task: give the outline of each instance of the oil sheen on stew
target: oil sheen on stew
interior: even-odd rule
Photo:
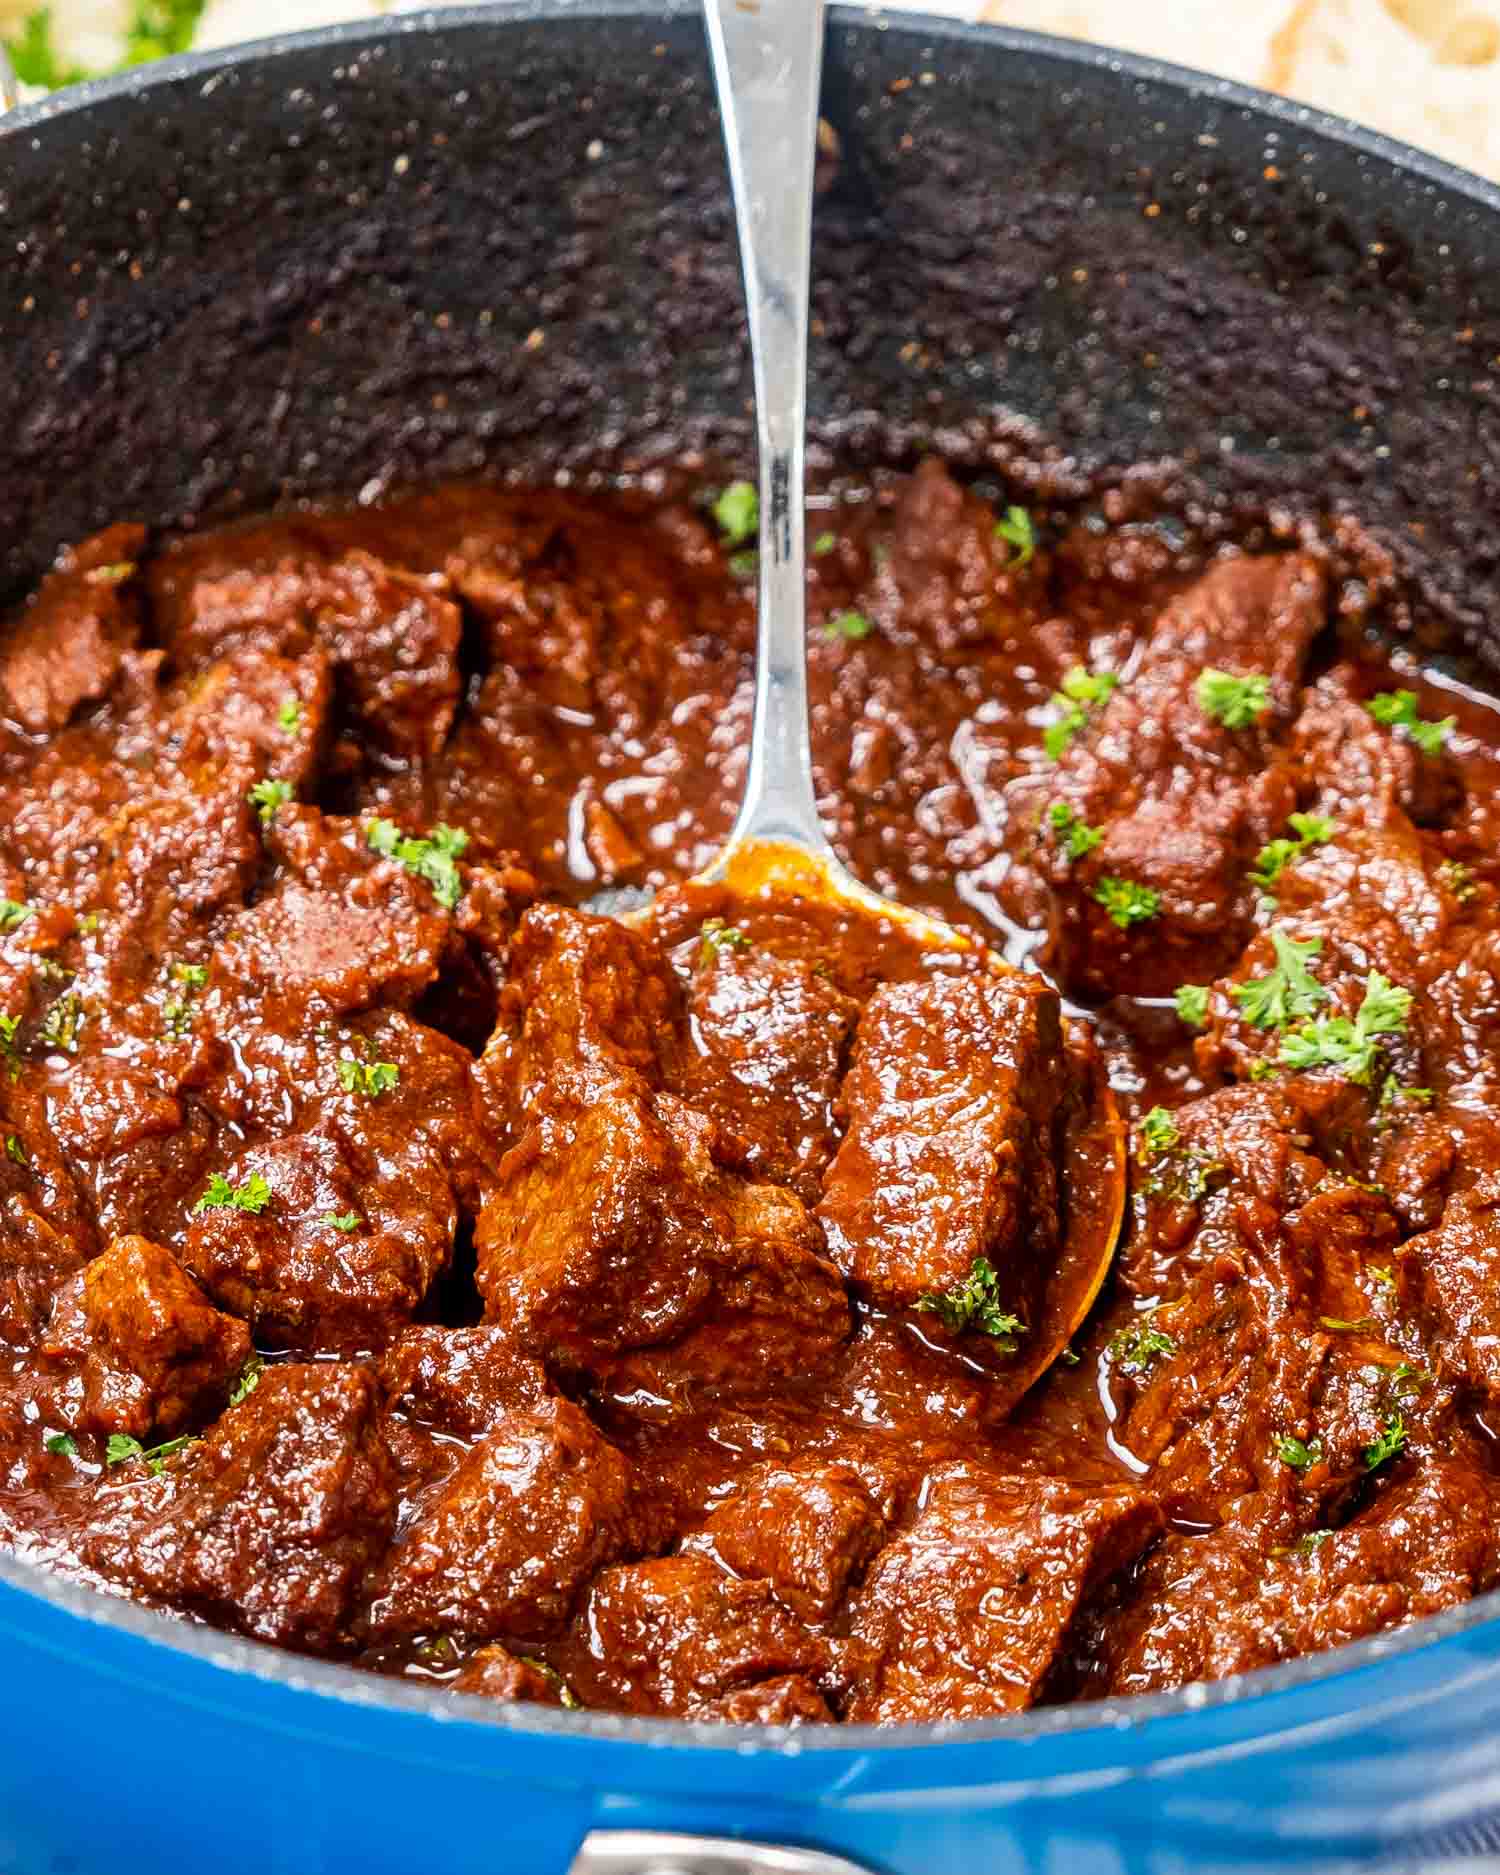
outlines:
[[[1151,524],[997,510],[934,463],[818,506],[809,579],[816,751],[826,823],[865,881],[986,933],[1021,967],[997,978],[867,943],[810,912],[681,887],[725,836],[742,780],[755,634],[742,502],[466,488],[167,542],[125,524],[65,554],[0,642],[0,1534],[17,1554],[189,1620],[497,1700],[769,1723],[949,1719],[1171,1687],[1331,1647],[1461,1602],[1500,1580],[1500,1132],[1500,721],[1479,694],[1375,651],[1346,570],[1288,542],[1212,555]],[[1131,1207],[1114,1276],[1066,1360],[1012,1411],[1004,1377],[1044,1306],[1069,1205],[1089,1202],[1088,1167],[1062,1168],[1083,1084],[1106,1071],[1130,1117]],[[658,893],[643,931],[607,915],[635,889]]]

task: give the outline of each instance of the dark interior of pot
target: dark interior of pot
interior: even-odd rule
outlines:
[[[687,7],[494,24],[462,13],[364,45],[355,34],[198,70],[6,137],[0,197],[9,254],[0,325],[5,420],[0,441],[0,592],[12,597],[58,547],[126,511],[177,521],[473,471],[648,465],[700,448],[743,463],[749,457],[748,378],[729,205],[699,18]],[[1433,618],[1486,651],[1498,576],[1491,522],[1500,470],[1496,218],[1481,186],[1423,174],[1216,89],[1156,81],[1092,55],[834,15],[824,105],[838,143],[817,215],[812,396],[818,435],[828,452],[903,461],[934,445],[952,461],[1013,466],[1054,496],[1099,493],[1147,463],[1170,464],[1173,505],[1204,504],[1227,525],[1274,507],[1320,519],[1356,514],[1419,584]]]

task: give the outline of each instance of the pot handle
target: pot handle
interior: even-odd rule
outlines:
[[[743,1842],[727,1838],[638,1830],[595,1830],[587,1836],[566,1875],[870,1875],[868,1871],[842,1857],[808,1849]]]

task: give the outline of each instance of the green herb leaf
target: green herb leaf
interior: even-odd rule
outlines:
[[[294,798],[294,790],[291,784],[283,780],[266,778],[254,783],[248,792],[248,799],[251,805],[257,808],[262,825],[269,825],[279,809]]]
[[[1301,813],[1292,813],[1288,822],[1295,836],[1275,839],[1262,848],[1250,876],[1252,882],[1268,893],[1272,890],[1281,872],[1308,851],[1328,841],[1335,831],[1335,822],[1325,817]]]
[[[25,1148],[17,1135],[12,1133],[5,1136],[4,1142],[6,1155],[14,1162],[23,1167],[29,1166],[29,1161]]]
[[[300,700],[294,695],[289,695],[283,700],[278,713],[278,722],[281,729],[288,734],[295,734],[301,726],[303,712]]]
[[[48,90],[82,82],[90,75],[84,68],[65,64],[56,49],[52,33],[52,9],[45,6],[33,10],[23,18],[19,36],[6,43],[17,78],[24,84]]]
[[[106,1464],[113,1466],[143,1457],[145,1449],[139,1440],[131,1436],[116,1433],[109,1435],[106,1446]]]
[[[252,1173],[237,1187],[231,1186],[221,1173],[213,1173],[207,1188],[192,1208],[194,1213],[217,1209],[232,1209],[259,1215],[265,1208],[273,1194],[263,1175]]]
[[[44,1448],[49,1454],[77,1457],[77,1446],[71,1435],[65,1432],[48,1434],[43,1440]]]
[[[699,962],[706,963],[722,952],[742,952],[752,949],[752,941],[744,931],[729,924],[722,918],[706,919],[700,929]]]
[[[33,909],[30,905],[5,898],[0,898],[0,932],[10,933],[17,929],[33,915]]]
[[[874,629],[873,623],[867,616],[857,611],[846,609],[832,615],[825,622],[823,629],[825,636],[831,639],[859,640],[871,635]]]
[[[1325,1017],[1284,1037],[1279,1054],[1279,1063],[1297,1071],[1327,1065],[1338,1069],[1351,1083],[1369,1085],[1379,1058],[1377,1037],[1403,1031],[1410,1011],[1412,993],[1392,984],[1378,972],[1372,972],[1367,980],[1363,1002],[1353,1021],[1343,1016]]]
[[[1082,858],[1099,845],[1104,837],[1102,830],[1089,827],[1068,803],[1055,800],[1048,808],[1048,821],[1057,844],[1061,846],[1069,862]]]
[[[456,862],[470,844],[467,832],[439,823],[428,838],[405,836],[390,820],[376,819],[367,824],[367,840],[369,847],[382,856],[396,860],[431,886],[438,902],[449,910],[455,909],[462,896],[463,888]]]
[[[1390,1266],[1369,1266],[1367,1273],[1372,1280],[1384,1291],[1393,1292],[1397,1286],[1395,1275]]]
[[[1440,720],[1424,720],[1419,713],[1419,700],[1415,692],[1408,690],[1379,693],[1367,702],[1366,709],[1378,723],[1401,730],[1427,756],[1437,756],[1450,734],[1458,720],[1453,715]]]
[[[1273,927],[1269,933],[1277,962],[1267,976],[1231,986],[1230,994],[1248,1023],[1262,1029],[1283,1028],[1293,1021],[1310,1015],[1328,998],[1328,991],[1308,972],[1308,961],[1322,952],[1321,937],[1297,942],[1280,927]]]
[[[1205,985],[1181,985],[1175,993],[1174,1001],[1177,1015],[1184,1024],[1195,1029],[1202,1029],[1207,1026],[1210,989]]]
[[[756,535],[759,523],[759,505],[757,488],[751,482],[741,480],[729,483],[713,502],[712,513],[721,533],[722,545],[733,548]]]
[[[81,1000],[75,993],[69,993],[55,1000],[49,1009],[39,1032],[40,1039],[50,1046],[67,1053],[76,1053],[80,1031],[86,1020],[87,1013]]]
[[[1372,1317],[1353,1319],[1339,1318],[1325,1315],[1319,1317],[1320,1326],[1326,1331],[1337,1333],[1367,1333],[1375,1330],[1378,1325]]]
[[[1142,1143],[1142,1148],[1139,1155],[1143,1159],[1168,1151],[1178,1143],[1180,1134],[1172,1115],[1162,1106],[1156,1105],[1142,1117],[1139,1129]]]
[[[345,1056],[338,1059],[337,1066],[340,1081],[345,1092],[376,1098],[396,1087],[399,1081],[399,1069],[396,1064],[385,1062],[368,1063]]]
[[[835,550],[837,542],[835,533],[831,531],[825,531],[818,534],[813,541],[811,550],[814,557],[824,557]]]
[[[1133,881],[1107,876],[1099,880],[1092,894],[1117,927],[1124,929],[1140,922],[1148,921],[1158,914],[1161,896],[1156,890]]]
[[[1030,513],[1020,505],[1008,505],[1004,516],[995,522],[995,535],[1012,549],[1012,556],[1017,567],[1024,567],[1033,559],[1036,548],[1035,530]]]
[[[160,57],[174,55],[190,48],[204,9],[205,0],[138,0],[127,31],[124,67],[134,67]]]
[[[1059,760],[1073,739],[1085,726],[1091,713],[1105,703],[1118,685],[1118,675],[1113,672],[1090,673],[1083,665],[1076,665],[1063,676],[1060,688],[1049,699],[1050,706],[1060,712],[1059,718],[1045,729],[1043,739],[1044,752],[1051,761]]]
[[[1363,1454],[1367,1468],[1372,1471],[1404,1450],[1408,1439],[1408,1433],[1402,1415],[1398,1412],[1380,1426],[1375,1440],[1365,1448]]]
[[[1320,1441],[1315,1439],[1307,1443],[1293,1436],[1288,1435],[1278,1438],[1275,1449],[1278,1460],[1300,1474],[1322,1461],[1323,1449]]]
[[[250,1355],[235,1382],[229,1396],[229,1406],[235,1406],[241,1403],[259,1384],[265,1365],[263,1357],[256,1351]]]
[[[1454,860],[1443,861],[1438,870],[1439,879],[1453,895],[1460,905],[1466,904],[1473,900],[1478,890],[1471,868],[1462,862]]]
[[[320,1221],[348,1235],[356,1230],[363,1221],[361,1214],[353,1211],[343,1213],[330,1212],[323,1215]]]
[[[730,555],[727,561],[727,567],[732,576],[740,580],[749,580],[754,578],[758,570],[759,561],[758,550],[752,548],[739,551]]]
[[[918,1312],[935,1313],[950,1333],[961,1334],[972,1329],[991,1338],[1003,1353],[1015,1352],[1016,1337],[1027,1331],[1017,1316],[1002,1309],[998,1296],[998,1276],[990,1262],[982,1257],[976,1257],[966,1278],[940,1294],[930,1293],[920,1296],[915,1306]]]
[[[1171,1336],[1153,1325],[1149,1315],[1143,1321],[1120,1329],[1111,1338],[1106,1350],[1111,1365],[1127,1375],[1144,1376],[1158,1358],[1169,1358],[1177,1353],[1177,1344]]]
[[[18,1015],[0,1014],[0,1057],[5,1061],[9,1078],[13,1081],[19,1078],[22,1068],[22,1063],[16,1041],[21,1019]]]
[[[1250,728],[1270,707],[1269,678],[1257,672],[1239,676],[1211,667],[1201,671],[1195,685],[1195,694],[1200,707],[1207,716],[1231,730]]]

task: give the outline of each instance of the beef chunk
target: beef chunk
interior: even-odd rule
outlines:
[[[578,1653],[569,1675],[587,1705],[605,1704],[631,1712],[687,1717],[725,1696],[788,1675],[805,1676],[822,1687],[834,1673],[837,1649],[785,1611],[764,1580],[734,1580],[704,1555],[681,1555],[605,1569],[595,1584],[574,1626]]]
[[[710,1516],[703,1530],[688,1546],[712,1553],[739,1578],[764,1578],[787,1608],[809,1623],[828,1620],[842,1600],[847,1586],[877,1550],[883,1538],[887,1519],[858,1473],[849,1466],[811,1461],[765,1468]]]
[[[1082,1598],[1135,1559],[1161,1529],[1161,1516],[1149,1501],[1126,1487],[1087,1488],[1046,1476],[1005,1477],[956,1461],[934,1470],[924,1488],[921,1511],[914,1525],[878,1556],[853,1607],[852,1633],[875,1650],[875,1664],[856,1689],[844,1716],[854,1721],[981,1717],[1022,1709],[1035,1702]]]
[[[957,974],[882,986],[862,1014],[842,1100],[849,1114],[849,1129],[830,1169],[818,1211],[833,1259],[859,1289],[887,1308],[911,1308],[924,1294],[940,1293],[967,1279],[976,1258],[986,1258],[999,1273],[1001,1299],[1025,1323],[1035,1325],[1059,1234],[1056,1131],[1066,1078],[1057,996],[1036,978],[1017,973],[999,977]]]
[[[244,1323],[211,1307],[168,1250],[141,1237],[118,1238],[64,1289],[42,1352],[75,1370],[71,1383],[58,1391],[65,1423],[78,1430],[123,1433],[142,1438],[154,1429],[165,1438],[218,1413],[253,1349]]]
[[[284,553],[255,535],[244,535],[230,557],[219,547],[190,543],[156,563],[151,573],[155,613],[176,664],[194,667],[242,648],[295,658],[321,649],[334,668],[351,711],[365,733],[389,754],[415,760],[438,754],[452,724],[459,693],[460,616],[442,578],[404,572],[357,548],[334,558],[314,553]]]
[[[1248,875],[1261,846],[1280,834],[1297,802],[1297,769],[1283,745],[1308,649],[1324,623],[1325,585],[1317,564],[1304,554],[1225,559],[1165,609],[1150,632],[1136,667],[1065,750],[1036,805],[1045,814],[1054,802],[1103,836],[1090,852],[1078,856],[1043,823],[1035,865],[1051,891],[1054,962],[1066,983],[1096,995],[1169,993],[1183,981],[1201,981],[1225,967],[1240,947],[1256,900]],[[1248,727],[1229,728],[1205,712],[1196,689],[1204,669],[1267,677],[1268,707]],[[1110,879],[1130,882],[1157,895],[1152,916],[1121,926],[1098,896]]]
[[[1458,790],[1451,764],[1445,754],[1425,755],[1410,739],[1377,722],[1366,707],[1365,689],[1355,668],[1341,664],[1325,674],[1309,690],[1293,731],[1292,746],[1304,766],[1317,810],[1342,822],[1379,827],[1408,816],[1419,825],[1438,825],[1456,804]]]
[[[1492,1172],[1448,1200],[1437,1228],[1402,1245],[1397,1262],[1403,1299],[1418,1311],[1428,1332],[1428,1342],[1443,1367],[1461,1378],[1493,1408],[1500,1400],[1500,1176]]]
[[[418,1325],[401,1332],[383,1353],[377,1372],[389,1403],[407,1418],[460,1438],[477,1438],[513,1410],[538,1407],[550,1392],[541,1366],[519,1354],[499,1330],[483,1326],[455,1329]]]
[[[515,1656],[500,1644],[492,1644],[477,1651],[449,1684],[450,1692],[482,1695],[504,1703],[532,1703],[558,1707],[578,1703],[567,1696],[566,1682],[540,1661]]]
[[[1353,1641],[1462,1603],[1500,1582],[1500,1494],[1492,1477],[1462,1459],[1426,1462],[1412,1475],[1398,1479],[1343,1529],[1303,1531],[1272,1500],[1248,1498],[1221,1528],[1202,1535],[1173,1535],[1147,1560],[1132,1588],[1111,1640],[1110,1690],[1118,1694],[1151,1692],[1243,1671]]]
[[[515,946],[522,1019],[493,1075],[513,1092],[510,1109],[517,1142],[506,1155],[477,1229],[478,1280],[488,1315],[529,1351],[613,1385],[675,1395],[693,1385],[761,1384],[767,1371],[802,1375],[824,1359],[848,1331],[847,1300],[836,1272],[823,1260],[817,1227],[797,1197],[775,1186],[750,1184],[715,1162],[720,1143],[712,1121],[660,1087],[653,1013],[670,1011],[672,987],[659,960],[641,940],[606,921],[549,909],[527,913]]]
[[[248,1149],[231,1162],[222,1175],[236,1191],[259,1177],[270,1192],[259,1212],[224,1204],[195,1210],[182,1249],[183,1260],[215,1299],[250,1322],[260,1334],[295,1346],[356,1348],[377,1345],[410,1318],[448,1258],[458,1214],[450,1183],[430,1166],[424,1179],[366,1181],[354,1156],[331,1126]]]
[[[675,1081],[677,1091],[712,1114],[734,1141],[751,1176],[790,1186],[805,1203],[814,1204],[837,1143],[834,1106],[858,1006],[805,960],[781,958],[760,949],[748,952],[702,943],[686,992],[690,1050],[684,1050]]]
[[[63,555],[0,648],[0,714],[34,735],[63,728],[80,704],[104,698],[120,670],[123,654],[135,644],[139,627],[130,584],[146,533],[140,526],[117,525]]]
[[[823,1695],[809,1678],[803,1675],[784,1675],[739,1688],[693,1707],[689,1716],[698,1721],[713,1721],[731,1724],[798,1725],[834,1722],[834,1715]]]
[[[374,1584],[369,1626],[379,1636],[452,1631],[475,1637],[543,1638],[564,1626],[576,1596],[600,1566],[634,1547],[639,1540],[626,1461],[575,1405],[554,1399],[507,1417],[480,1439],[392,1551]]]
[[[394,1508],[388,1460],[374,1425],[378,1396],[370,1375],[356,1366],[317,1364],[269,1368],[240,1404],[230,1408],[207,1435],[164,1463],[159,1476],[137,1463],[119,1469],[102,1486],[83,1543],[83,1558],[104,1577],[140,1594],[261,1639],[323,1650],[338,1642],[356,1587],[390,1540]]]
[[[319,652],[291,660],[266,652],[245,649],[181,680],[164,732],[177,759],[187,765],[211,760],[230,764],[256,778],[272,777],[300,787],[315,775],[333,697],[328,660]]]

